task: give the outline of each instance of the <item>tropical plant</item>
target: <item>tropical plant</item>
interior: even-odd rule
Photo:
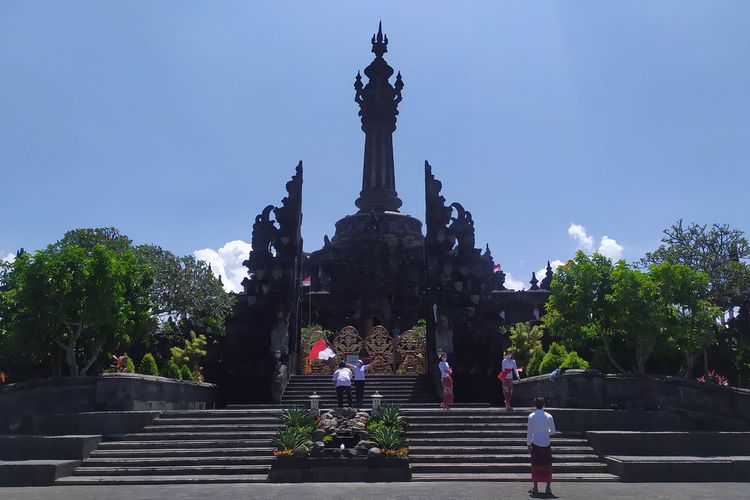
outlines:
[[[126,354],[120,356],[112,355],[112,359],[113,363],[110,367],[109,371],[116,373],[133,373],[134,371],[129,370],[128,362],[129,358]]]
[[[385,426],[375,430],[369,435],[371,440],[382,450],[390,449],[391,450],[399,449],[405,446],[405,440],[400,429],[395,427],[389,427]]]
[[[173,379],[182,379],[182,373],[180,369],[176,364],[173,359],[169,359],[165,365],[162,371],[163,376]]]
[[[141,362],[138,368],[138,373],[148,375],[158,376],[159,372],[154,356],[150,353],[146,353],[143,357]]]
[[[329,435],[325,435],[324,437],[323,435],[322,441],[327,444],[333,442],[333,436]]]
[[[310,439],[310,434],[297,427],[285,427],[287,428],[280,429],[272,439],[270,443],[279,450],[293,450],[296,448],[306,448],[306,444]]]
[[[307,409],[301,406],[292,406],[285,409],[280,413],[279,418],[280,422],[288,428],[297,427],[304,427],[312,424],[315,425],[313,419],[311,418]]]
[[[382,403],[377,413],[373,418],[374,421],[378,422],[384,426],[393,427],[400,429],[406,428],[406,420],[400,407],[391,403]]]
[[[170,352],[175,363],[179,366],[187,366],[193,374],[198,374],[202,371],[201,363],[202,359],[207,355],[207,343],[206,336],[202,334],[196,335],[196,332],[190,332],[190,337],[183,340],[184,347],[171,347]]]
[[[719,374],[712,370],[706,375],[703,375],[697,379],[697,381],[710,384],[728,386],[729,384],[727,378]]]
[[[538,325],[532,325],[531,322],[513,324],[509,329],[511,344],[515,360],[519,366],[525,367],[535,352],[542,349],[542,343],[543,329]]]

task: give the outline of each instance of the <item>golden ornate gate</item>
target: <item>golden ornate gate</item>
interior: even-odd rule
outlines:
[[[369,371],[374,374],[393,374],[394,354],[394,348],[392,339],[386,329],[381,326],[374,326],[364,342],[371,367]]]
[[[396,346],[396,350],[398,366],[396,373],[400,375],[419,375],[425,372],[426,337],[424,331],[419,329],[412,329],[402,333]]]
[[[357,330],[357,329],[352,326],[347,326],[342,328],[332,342],[332,346],[338,356],[339,360],[346,361],[348,355],[356,355],[359,359],[364,343]]]
[[[334,369],[334,363],[330,360],[308,360],[308,355],[314,344],[320,340],[327,341],[326,333],[320,330],[315,331],[302,335],[300,345],[301,350],[300,353],[302,373],[308,375],[329,375],[333,373]]]

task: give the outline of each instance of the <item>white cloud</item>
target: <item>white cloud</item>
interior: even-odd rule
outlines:
[[[207,248],[194,251],[193,254],[195,258],[206,262],[211,265],[212,270],[216,276],[221,276],[224,286],[227,291],[239,292],[243,290],[241,283],[244,278],[247,277],[247,268],[242,265],[242,262],[247,259],[251,250],[251,244],[240,240],[234,240],[227,243],[217,250]]]
[[[520,290],[526,287],[524,283],[518,280],[514,279],[510,273],[506,273],[504,285],[506,289],[513,290]]]
[[[579,224],[571,223],[568,229],[568,233],[573,239],[577,241],[578,249],[584,250],[585,252],[590,253],[594,251],[594,237],[588,233],[585,227]],[[609,258],[614,261],[621,260],[624,249],[623,245],[619,244],[616,240],[605,235],[601,238],[596,252]]]
[[[568,233],[573,239],[577,240],[578,244],[578,249],[584,250],[586,252],[591,252],[594,247],[594,238],[588,234],[584,226],[579,224],[571,223],[568,229]]]
[[[11,262],[11,263],[15,260],[16,256],[16,254],[14,253],[8,253],[7,255],[3,256],[0,260],[7,262]],[[2,253],[4,252],[0,251],[0,255],[4,254]]]
[[[606,235],[601,238],[598,250],[597,250],[600,254],[605,256],[609,258],[613,261],[617,261],[621,259],[623,253],[624,247],[618,243],[615,239],[610,238]]]

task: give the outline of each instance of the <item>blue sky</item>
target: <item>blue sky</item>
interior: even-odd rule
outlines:
[[[198,253],[232,274],[247,248],[236,241],[249,241],[253,217],[268,203],[278,204],[298,159],[305,163],[304,226],[305,250],[317,250],[337,219],[352,212],[361,184],[363,140],[353,96],[354,75],[371,61],[369,39],[381,18],[390,42],[387,61],[402,73],[405,85],[395,141],[396,180],[404,211],[423,219],[423,162],[427,158],[444,185],[445,198],[462,203],[475,217],[478,244],[489,243],[496,260],[516,279],[525,281],[548,260],[567,260],[578,248],[599,249],[632,261],[658,245],[662,229],[681,218],[702,223],[723,222],[749,232],[747,194],[750,183],[750,29],[750,1],[542,1],[432,2],[62,1],[4,0],[0,7],[0,251],[4,255],[20,247],[39,249],[74,227],[116,226],[139,243],[156,243],[179,254]]]

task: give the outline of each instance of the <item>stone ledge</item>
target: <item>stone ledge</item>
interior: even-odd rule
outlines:
[[[53,486],[58,478],[70,475],[81,462],[76,460],[25,460],[23,461],[0,461],[0,486]]]
[[[270,482],[284,483],[305,482],[398,482],[411,480],[411,469],[408,458],[363,458],[278,458],[273,461],[268,478]]]
[[[73,435],[51,436],[27,435],[17,435],[13,436],[0,436],[0,460],[34,460],[41,459],[48,460],[52,459],[59,460],[84,460],[96,448],[102,437],[98,435]]]

